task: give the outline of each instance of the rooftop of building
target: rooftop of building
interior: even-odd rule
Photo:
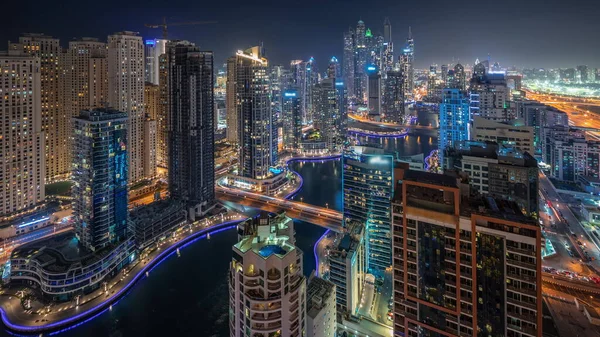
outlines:
[[[99,261],[108,255],[117,246],[110,244],[96,251],[91,251],[82,245],[75,235],[75,231],[70,231],[26,244],[15,249],[11,255],[11,259],[23,258],[36,260],[47,272],[60,273],[65,272],[74,267],[84,267]]]
[[[76,119],[90,121],[102,121],[114,119],[123,119],[123,120],[127,119],[127,113],[123,112],[110,108],[96,108],[88,110],[82,110],[78,116],[74,117]]]
[[[166,199],[162,200],[159,200],[149,204],[141,206],[136,208],[130,212],[130,219],[132,222],[145,221],[164,215],[173,213],[174,212],[183,212],[183,204],[179,201],[171,199]]]
[[[232,246],[243,254],[247,252],[251,251],[265,259],[275,255],[280,258],[297,249],[292,243],[293,239],[286,235],[280,234],[293,226],[292,220],[283,213],[272,215],[266,212],[261,212],[257,217],[248,220],[238,225],[238,233],[242,238],[239,242]],[[293,235],[293,230],[288,232]]]
[[[404,172],[403,181],[411,181],[442,186],[447,187],[458,187],[456,178],[449,175],[446,175],[414,170],[408,170]]]
[[[363,227],[360,223],[356,222],[349,222],[346,226],[347,231],[346,232],[338,244],[337,247],[333,247],[330,252],[330,256],[335,257],[346,257],[347,253],[356,251],[359,245],[362,240],[363,234]]]
[[[470,140],[457,142],[454,147],[449,147],[444,150],[444,155],[446,158],[453,157],[460,157],[467,156],[472,157],[493,159],[498,160],[498,163],[526,167],[537,167],[537,160],[531,156],[528,152],[523,152],[512,146],[507,144],[500,144],[488,141],[484,142],[478,141],[472,141]]]
[[[308,316],[314,319],[325,306],[327,300],[333,296],[335,291],[335,284],[329,281],[317,277],[313,274],[310,278],[307,288],[307,312]]]

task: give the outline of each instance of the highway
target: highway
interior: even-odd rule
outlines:
[[[569,118],[569,124],[573,126],[591,128],[600,130],[600,114],[593,112],[581,106],[600,106],[600,100],[586,99],[577,99],[571,98],[570,100],[557,95],[545,94],[538,93],[525,89],[527,98],[535,100],[565,112]],[[596,132],[592,132],[592,136],[596,138],[600,137],[600,133]]]

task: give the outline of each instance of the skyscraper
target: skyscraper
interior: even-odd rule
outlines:
[[[193,221],[197,215],[204,215],[214,204],[215,195],[214,188],[214,137],[213,56],[212,52],[202,51],[192,43],[185,41],[171,41],[167,43],[170,112],[169,125],[169,191],[172,198],[185,202],[188,212],[189,219]]]
[[[448,74],[449,68],[448,64],[442,64],[441,67],[441,80],[444,86],[445,84],[446,86]]]
[[[469,89],[470,107],[470,112],[471,116],[480,116],[489,119],[502,122],[508,121],[515,118],[514,110],[509,106],[509,90],[503,73],[495,73],[491,74],[485,73],[482,75],[474,75],[471,80]]]
[[[237,337],[265,335],[280,336],[304,336],[306,329],[306,279],[303,275],[302,268],[303,253],[295,246],[293,221],[284,214],[273,217],[263,213],[259,217],[246,221],[238,226],[239,242],[233,246],[233,250],[228,281],[229,287],[229,315],[230,337]]]
[[[239,142],[240,147],[239,176],[255,179],[264,179],[271,175],[269,169],[274,163],[272,157],[273,147],[272,130],[272,117],[269,99],[267,71],[268,62],[263,53],[262,47],[257,46],[236,53],[235,60],[235,79],[236,87],[235,98],[238,123]]]
[[[0,115],[3,121],[0,125],[0,176],[3,180],[0,184],[0,217],[26,210],[45,200],[45,159],[44,152],[45,136],[42,130],[41,101],[41,80],[40,59],[20,50],[12,50],[0,53],[0,90],[4,93],[0,107]]]
[[[105,109],[83,110],[79,116],[73,118],[74,137],[73,144],[73,160],[72,175],[74,184],[72,189],[73,193],[73,212],[76,233],[79,240],[86,248],[94,251],[125,240],[129,237],[128,228],[128,192],[127,125],[128,117],[126,113]]]
[[[354,76],[355,96],[358,104],[365,104],[367,97],[367,80],[366,71],[368,55],[365,35],[366,33],[366,28],[363,21],[359,19],[354,37],[355,37],[355,57]]]
[[[409,27],[409,32],[406,44],[400,56],[400,63],[401,69],[405,77],[404,90],[405,98],[413,98],[414,80],[414,41],[412,35],[411,27]]]
[[[237,94],[237,85],[236,80],[237,76],[237,72],[236,68],[237,64],[237,57],[234,56],[227,59],[227,69],[226,92],[226,121],[227,125],[226,136],[228,142],[238,144],[239,140],[239,119],[236,100]]]
[[[128,115],[127,138],[129,142],[127,151],[129,168],[128,183],[134,183],[144,178],[143,161],[143,144],[142,140],[144,129],[144,55],[144,46],[142,38],[133,32],[125,31],[108,36],[108,90],[108,100],[111,107]]]
[[[301,101],[297,90],[293,89],[288,89],[283,92],[282,98],[283,102],[282,107],[282,124],[283,148],[287,150],[296,151],[298,148],[298,143],[302,136],[302,126],[301,105]]]
[[[320,130],[321,136],[326,143],[327,149],[331,152],[337,152],[341,147],[341,141],[346,134],[343,130],[345,117],[343,108],[339,104],[343,104],[344,98],[343,84],[341,88],[336,87],[336,82],[334,78],[328,78],[323,80],[314,87],[314,92],[315,112],[315,127]]]
[[[341,79],[341,70],[340,65],[337,58],[333,56],[330,61],[327,71],[327,74],[329,78],[334,78]]]
[[[384,21],[383,47],[382,66],[381,64],[382,74],[385,79],[388,72],[393,70],[394,66],[394,52],[392,38],[392,30],[390,20],[386,17]]]
[[[68,150],[69,134],[69,117],[60,106],[59,67],[59,58],[61,51],[59,39],[41,34],[25,34],[20,37],[18,43],[9,43],[9,49],[22,51],[26,54],[40,58],[40,63],[41,119],[40,118],[41,128],[46,138],[44,151],[45,161],[45,176],[48,181],[65,176],[69,171]]]
[[[443,151],[448,146],[453,146],[455,142],[469,139],[469,123],[470,119],[469,108],[469,102],[464,91],[457,89],[444,88],[442,92],[442,103],[440,104],[438,145],[439,153],[439,162],[443,164]]]
[[[364,226],[366,234],[367,268],[370,273],[379,273],[391,266],[392,253],[391,248],[391,213],[390,202],[394,189],[394,159],[393,155],[385,153],[382,149],[363,146],[354,146],[345,151],[342,159],[343,173],[342,184],[344,205],[343,206],[343,223],[346,227],[351,222],[357,222]]]
[[[160,56],[166,53],[166,44],[168,40],[160,39],[145,40],[145,82],[149,82],[153,84],[158,85],[159,84],[160,62]]]
[[[157,147],[156,156],[157,166],[164,168],[168,168],[168,122],[170,109],[169,104],[168,62],[166,53],[159,56],[159,109],[156,117],[157,127]]]
[[[59,59],[60,75],[59,81],[61,106],[66,116],[67,123],[70,125],[72,117],[79,116],[81,111],[105,106],[108,104],[108,59],[107,44],[96,39],[92,38],[83,38],[78,40],[70,41],[69,46],[61,55]],[[67,162],[72,163],[72,141],[70,141],[70,135],[71,131],[69,131],[67,146]]]
[[[144,134],[142,138],[143,144],[143,151],[144,177],[155,177],[157,172],[157,150],[160,145],[159,141],[158,118],[160,118],[161,107],[160,100],[160,86],[146,81],[144,89],[144,98],[145,102],[144,107],[145,114],[144,127]]]
[[[355,48],[355,32],[351,28],[346,32],[344,34],[344,40],[343,63],[343,81],[346,85],[348,93],[349,98],[355,98],[355,65],[356,61]]]
[[[490,197],[468,196],[457,177],[409,170],[399,180],[398,192],[393,200],[394,288],[394,336],[403,336],[424,334],[437,334],[441,331],[446,336],[542,336],[541,232],[540,227],[534,220],[523,215],[514,203]]]
[[[385,88],[382,106],[383,117],[386,122],[399,123],[403,122],[405,113],[404,102],[404,77],[401,71],[388,71],[386,80],[385,81]]]
[[[368,116],[370,120],[380,121],[381,117],[381,91],[382,87],[381,82],[381,75],[377,66],[372,64],[367,66],[368,86],[367,90],[368,102],[367,100]]]
[[[466,76],[464,68],[459,62],[454,67],[451,76],[450,72],[447,78],[446,87],[449,88],[458,89],[462,91],[466,91]]]

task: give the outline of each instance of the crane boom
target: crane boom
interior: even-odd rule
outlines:
[[[216,21],[193,21],[185,22],[171,23],[167,23],[166,19],[167,18],[163,17],[163,22],[160,24],[145,24],[146,27],[151,28],[162,28],[163,34],[163,39],[167,40],[168,36],[168,26],[177,26],[190,25],[194,25],[213,24],[218,22]]]

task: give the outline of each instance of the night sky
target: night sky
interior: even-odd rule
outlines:
[[[138,31],[145,38],[161,37],[161,30],[145,28],[144,23],[159,23],[164,15],[173,22],[217,20],[217,24],[194,26],[170,27],[170,38],[186,39],[215,52],[216,62],[222,62],[237,50],[263,42],[271,64],[289,64],[290,59],[305,59],[314,55],[321,71],[332,54],[342,60],[342,33],[362,19],[373,32],[382,32],[384,16],[390,17],[396,56],[404,42],[410,24],[415,41],[415,62],[417,67],[426,67],[432,63],[442,64],[458,60],[462,63],[472,64],[475,58],[486,59],[489,52],[492,62],[498,61],[502,66],[537,67],[574,67],[582,63],[592,67],[600,67],[600,20],[597,16],[598,8],[593,1],[523,0],[473,1],[459,0],[449,1],[365,0],[247,1],[172,0],[168,1],[66,0],[62,1],[33,0],[29,1],[5,1],[1,7],[4,12],[0,40],[5,50],[8,39],[16,41],[21,32],[39,32],[61,38],[61,43],[65,48],[69,39],[85,36],[96,37],[105,41],[108,34],[123,30]]]

